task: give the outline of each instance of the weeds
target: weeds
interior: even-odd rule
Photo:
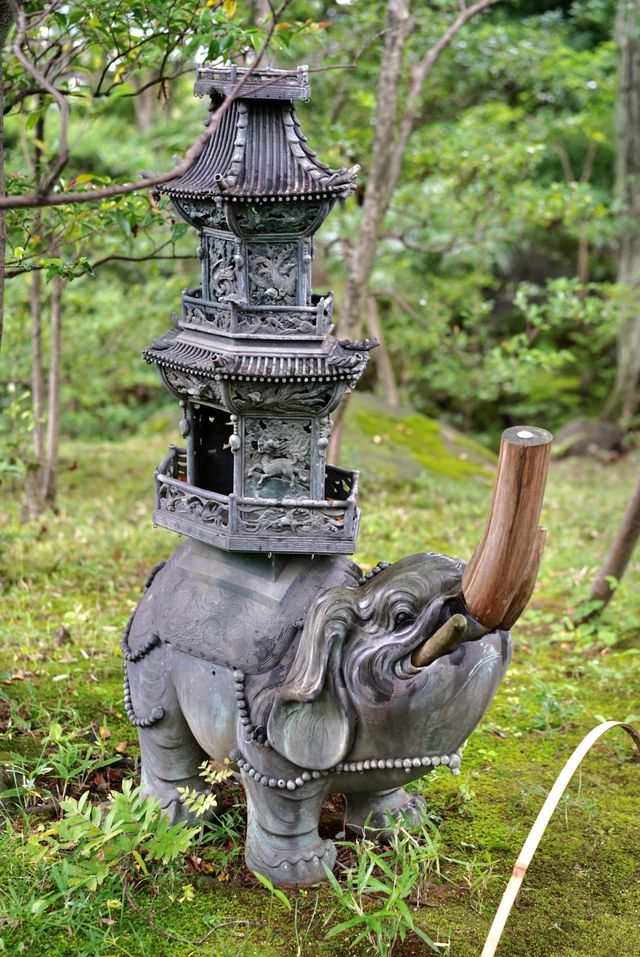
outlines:
[[[383,957],[390,952],[397,940],[405,941],[408,931],[417,936],[435,952],[442,953],[448,950],[448,943],[436,942],[416,923],[412,912],[424,898],[427,876],[433,872],[440,874],[440,864],[438,831],[426,822],[419,834],[412,834],[402,829],[395,834],[388,849],[379,849],[372,841],[365,839],[353,846],[356,862],[344,870],[340,880],[326,868],[327,876],[337,904],[337,911],[351,915],[331,928],[325,935],[329,938],[349,932],[355,932],[354,945],[366,940],[370,951]]]

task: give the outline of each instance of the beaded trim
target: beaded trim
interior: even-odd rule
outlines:
[[[127,640],[132,618],[129,623],[121,642],[121,648],[126,661],[135,663],[139,661],[143,658],[154,648],[160,643],[160,635],[154,634],[138,649],[134,653],[130,649]]]
[[[390,566],[391,563],[381,559],[374,567],[359,578],[358,584],[362,585]]]
[[[263,726],[257,727],[252,724],[246,699],[244,690],[245,676],[240,670],[233,668],[234,678],[235,694],[238,712],[243,729],[246,735],[246,743],[257,744],[266,747],[270,747],[267,738],[266,730]]]
[[[237,764],[240,770],[246,773],[262,786],[292,791],[304,786],[308,781],[325,777],[335,773],[362,773],[366,771],[380,769],[403,769],[407,773],[416,768],[434,768],[441,765],[448,766],[454,775],[460,775],[461,754],[459,749],[450,755],[430,756],[407,758],[369,759],[362,761],[340,763],[328,770],[303,771],[296,779],[277,779],[261,773],[246,760],[240,750],[233,750],[228,757]]]
[[[123,686],[124,684],[124,705],[127,716],[131,724],[136,727],[142,728],[149,727],[155,724],[164,717],[165,712],[162,707],[154,707],[148,716],[141,716],[137,715],[132,706],[130,686],[127,670],[125,663]]]
[[[161,720],[165,713],[163,707],[154,707],[148,716],[138,716],[132,706],[130,686],[127,670],[127,662],[135,663],[141,660],[154,648],[160,643],[160,635],[154,634],[145,641],[137,651],[132,652],[129,647],[128,640],[133,621],[139,604],[131,614],[125,626],[120,645],[124,658],[123,693],[125,710],[129,721],[134,727],[149,727]],[[160,561],[153,566],[148,575],[144,585],[145,591],[150,587],[155,577],[165,565],[166,561]]]
[[[163,560],[158,562],[153,566],[148,575],[144,586],[145,590],[149,588],[157,574],[162,570],[166,563],[167,562]]]

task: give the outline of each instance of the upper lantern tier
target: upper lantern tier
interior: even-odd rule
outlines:
[[[309,98],[308,70],[303,66],[296,71],[260,70],[247,75],[247,69],[205,67],[199,70],[195,88],[196,96],[210,95],[212,100],[211,109],[216,110],[225,96],[234,91],[236,96],[220,118],[218,127],[187,173],[158,189],[174,199],[253,201],[275,202],[280,199],[302,200],[347,197],[353,190],[358,167],[333,169],[318,160],[315,153],[308,147],[295,113],[292,100]]]

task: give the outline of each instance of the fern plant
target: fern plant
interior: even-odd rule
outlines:
[[[114,793],[108,804],[100,806],[91,805],[87,791],[78,800],[69,798],[62,802],[63,817],[46,830],[34,833],[29,842],[29,849],[33,862],[46,861],[63,865],[68,889],[83,888],[93,891],[112,874],[121,878],[123,873],[136,869],[148,877],[148,862],[157,861],[167,864],[185,853],[200,828],[181,822],[174,824],[162,813],[159,802],[154,798],[142,796],[141,787],[134,787],[130,781],[123,781],[122,792]]]

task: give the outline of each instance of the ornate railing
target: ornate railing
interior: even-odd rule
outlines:
[[[323,339],[330,329],[333,315],[333,296],[331,292],[324,296],[313,295],[311,306],[253,306],[232,301],[216,302],[203,299],[201,289],[197,287],[182,294],[183,308],[182,325],[228,336],[241,337],[249,336],[270,339],[290,338],[308,340]]]
[[[186,451],[173,445],[155,472],[155,498],[154,523],[211,544],[233,550],[254,550],[259,537],[262,551],[278,553],[314,552],[318,554],[350,553],[355,549],[360,513],[356,504],[358,488],[358,473],[328,466],[325,487],[326,501],[293,498],[273,499],[224,495],[190,485],[187,480]]]

